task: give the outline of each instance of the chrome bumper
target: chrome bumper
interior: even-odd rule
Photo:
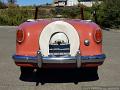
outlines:
[[[67,63],[76,63],[78,68],[80,68],[82,63],[95,63],[104,62],[105,58],[106,58],[105,54],[98,55],[92,56],[79,56],[81,55],[71,56],[58,57],[52,56],[54,57],[50,56],[46,57],[41,55],[40,51],[37,56],[27,56],[13,55],[12,58],[13,58],[15,62],[30,63],[37,63],[40,68],[42,67],[42,64],[47,63],[58,63],[62,64]]]

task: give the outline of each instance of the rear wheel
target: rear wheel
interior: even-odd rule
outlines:
[[[29,73],[28,74],[33,72],[34,70],[34,68],[30,67],[20,67],[21,73],[25,74]]]
[[[98,67],[91,67],[87,68],[82,68],[83,74],[84,75],[86,80],[89,81],[98,80],[99,79],[98,74]]]
[[[23,80],[27,80],[32,78],[34,70],[34,68],[30,67],[20,67],[21,73],[20,79]]]
[[[95,74],[97,74],[98,68],[99,67],[85,67],[81,68],[84,74],[85,73],[86,73],[90,75]]]

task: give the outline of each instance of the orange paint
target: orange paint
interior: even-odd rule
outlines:
[[[19,44],[18,42],[16,45],[16,55],[32,56],[36,56],[37,55],[37,51],[40,50],[39,45],[39,38],[40,34],[45,26],[54,21],[46,20],[42,20],[40,21],[30,22],[26,22],[22,24],[17,28],[20,29],[24,30],[25,35],[23,43]],[[81,20],[82,21],[78,20],[67,20],[66,22],[70,23],[77,31],[79,33],[80,39],[80,51],[82,56],[89,56],[102,54],[102,43],[97,44],[94,39],[94,36],[93,35],[95,30],[100,29],[100,27],[94,23],[90,22],[87,23]],[[85,46],[84,44],[84,40],[87,40],[85,39],[90,40],[90,46]]]
[[[29,67],[37,67],[37,65],[35,64],[30,63],[32,64],[29,63],[14,63],[18,66]]]

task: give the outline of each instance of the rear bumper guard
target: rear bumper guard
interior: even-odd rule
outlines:
[[[106,58],[105,54],[103,54],[92,56],[80,56],[80,54],[78,54],[75,56],[68,56],[58,57],[52,56],[54,57],[50,56],[48,57],[42,56],[41,51],[40,53],[39,51],[37,56],[28,56],[14,55],[11,57],[13,58],[15,62],[30,63],[37,63],[39,68],[43,67],[42,66],[42,64],[47,63],[62,63],[60,64],[65,63],[76,63],[78,68],[80,68],[82,63],[95,63],[104,62],[105,58]]]

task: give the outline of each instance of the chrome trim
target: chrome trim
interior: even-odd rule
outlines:
[[[25,59],[21,60],[19,59],[14,59],[15,62],[24,63],[37,63],[37,60],[29,60]]]
[[[90,45],[90,41],[86,39],[85,41],[84,39],[84,44],[85,46],[89,46]]]
[[[81,60],[80,51],[78,51],[76,57],[77,68],[80,68],[81,67],[81,63],[82,61]]]
[[[83,60],[80,62],[85,63],[91,63],[89,62],[93,63],[96,62],[94,63],[101,62],[102,62],[106,59],[95,59],[91,60],[92,59],[88,60]]]
[[[13,55],[13,57],[11,57],[15,60],[13,61],[20,63],[18,62],[29,63],[34,63],[38,64],[38,67],[41,68],[43,63],[76,63],[77,67],[80,68],[82,63],[95,63],[104,62],[105,58],[106,58],[105,54],[98,55],[92,56],[80,56],[80,55],[79,51],[76,56],[63,56],[59,57],[53,56],[55,57],[51,56],[47,56],[49,57],[42,56],[41,52],[40,51],[37,53],[39,55],[35,56],[27,56]]]
[[[55,62],[56,63],[62,62],[60,63],[64,62],[63,63],[65,62],[69,63],[76,63],[76,61],[74,60],[69,60],[70,61],[68,62],[68,60],[55,60],[56,59],[52,60],[53,59],[49,60],[48,59],[44,61],[44,58],[43,60],[42,58],[43,62],[41,63],[50,63],[48,62],[53,63]],[[15,62],[19,62],[30,63],[38,63],[38,61],[36,60],[28,60],[26,59],[22,60],[18,59],[14,59]],[[93,60],[81,60],[81,63],[90,63],[88,62],[94,63],[95,61],[95,63],[99,62],[103,62],[104,60],[105,59],[101,59],[97,60],[99,59],[95,59]]]
[[[76,63],[76,61],[74,60],[44,60],[43,63],[62,63],[60,64],[65,63]]]
[[[81,58],[81,60],[86,62],[87,61],[93,61],[96,60],[94,61],[98,60],[96,61],[101,60],[103,60],[107,57],[103,54],[99,55],[91,56],[80,56]],[[22,60],[33,61],[38,60],[38,56],[25,56],[17,55],[13,55],[12,57],[13,59],[18,61]],[[51,57],[53,56],[46,57],[42,56],[42,60],[76,60],[76,55],[75,57],[73,56],[59,57]]]
[[[57,56],[44,57],[45,56],[42,57],[43,63],[76,63],[76,57],[68,56],[67,54],[67,56],[55,57]]]
[[[37,54],[38,60],[37,64],[38,62],[38,67],[41,68],[42,66],[42,61],[43,63],[41,51],[38,51]]]
[[[42,57],[43,60],[54,60],[58,61],[71,60],[76,60],[76,57]]]

